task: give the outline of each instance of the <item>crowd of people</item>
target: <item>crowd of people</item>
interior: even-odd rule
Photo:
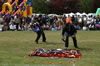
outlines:
[[[35,15],[26,17],[15,15],[17,16],[10,16],[6,15],[4,16],[0,15],[0,31],[10,31],[8,30],[15,31],[32,31],[33,29],[32,30],[32,25],[40,20],[41,20],[40,23],[43,27],[45,30],[51,30],[53,31],[58,30],[62,30],[65,24],[69,21],[74,25],[77,30],[84,29],[82,30],[86,30],[90,29],[91,31],[91,29],[95,30],[100,28],[100,16],[96,17],[92,15],[88,16],[84,15],[83,16],[77,15],[69,16],[71,15],[65,16],[67,15],[59,15],[55,16],[51,15],[53,16],[45,15]]]

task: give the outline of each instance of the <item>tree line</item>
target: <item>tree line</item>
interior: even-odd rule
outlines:
[[[47,13],[45,14],[53,13],[60,14],[72,12],[86,12],[87,13],[92,12],[96,12],[96,9],[100,7],[99,2],[100,4],[100,1],[98,0],[33,0],[33,13]],[[4,3],[1,3],[1,0],[0,1],[0,12],[2,9],[2,4]],[[6,1],[8,0],[4,0]]]
[[[99,8],[100,7],[99,2],[100,4],[100,0],[33,0],[33,4],[34,2],[33,7],[33,12],[36,13],[48,13],[46,14],[50,13],[63,14],[63,13],[76,12],[74,13],[78,12],[82,12],[91,13],[91,12],[95,13],[98,7]]]

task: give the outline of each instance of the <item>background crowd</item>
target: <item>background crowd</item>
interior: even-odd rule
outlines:
[[[52,16],[48,15],[43,15],[41,14],[39,15],[33,15],[32,17],[30,16],[26,17],[15,15],[17,16],[6,16],[8,15],[2,16],[0,14],[0,31],[10,31],[8,30],[15,31],[32,31],[32,25],[36,22],[38,22],[38,20],[41,20],[41,23],[44,29],[46,30],[50,30],[54,31],[58,30],[62,30],[62,29],[67,22],[68,21],[74,25],[77,30],[82,30],[80,29],[85,30],[96,30],[100,29],[100,16],[95,17],[94,15],[86,16],[88,15],[81,15],[83,16],[77,15],[71,15],[73,16],[67,15],[50,15]],[[40,15],[42,16],[41,18]]]

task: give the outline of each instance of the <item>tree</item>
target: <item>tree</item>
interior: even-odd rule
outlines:
[[[79,2],[80,8],[80,12],[87,12],[85,13],[94,12],[92,10],[93,4],[93,0],[80,0],[80,4]]]
[[[93,3],[93,12],[96,12],[97,8],[100,8],[100,0],[94,0]]]
[[[49,4],[50,12],[60,14],[72,12],[77,12],[78,11],[77,4],[79,1],[80,0],[50,0]]]
[[[33,12],[36,13],[44,13],[48,14],[49,13],[49,9],[47,5],[46,0],[33,0]]]

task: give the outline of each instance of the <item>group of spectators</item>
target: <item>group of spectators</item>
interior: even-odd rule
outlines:
[[[36,22],[37,22],[41,19],[40,25],[41,24],[45,30],[51,30],[53,31],[58,30],[62,30],[62,29],[67,22],[68,20],[74,25],[76,29],[80,30],[81,29],[85,30],[92,29],[96,29],[100,27],[100,16],[96,17],[92,15],[88,16],[84,15],[83,16],[77,15],[70,16],[69,14],[68,16],[62,15],[64,16],[60,15],[55,16],[41,15],[35,15],[26,17],[15,15],[17,16],[6,16],[8,15],[2,16],[0,14],[0,31],[9,31],[7,30],[15,31],[32,31],[32,25]],[[41,16],[43,17],[40,17]]]

